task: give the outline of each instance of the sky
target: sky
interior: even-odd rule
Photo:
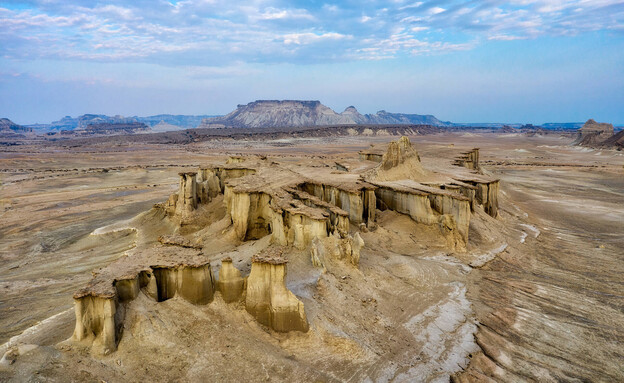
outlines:
[[[318,100],[338,112],[353,104],[362,114],[380,111],[432,114],[442,120],[457,122],[512,122],[525,123],[601,121],[624,125],[624,1],[606,0],[452,0],[430,1],[396,0],[291,1],[269,0],[212,0],[58,1],[54,0],[0,1],[0,115],[20,124],[43,123],[87,113],[132,116],[162,114],[225,114],[246,103],[260,99],[287,99]]]

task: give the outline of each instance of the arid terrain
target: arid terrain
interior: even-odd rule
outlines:
[[[346,136],[308,137],[243,137],[179,143],[124,143],[120,140],[77,141],[77,145],[35,144],[0,149],[0,345],[0,381],[443,381],[624,381],[624,201],[624,152],[572,146],[572,136],[456,132],[409,136],[424,169],[454,172],[453,158],[478,146],[483,177],[500,180],[497,214],[489,214],[482,205],[472,211],[467,242],[391,209],[377,210],[372,225],[349,225],[350,247],[356,234],[364,241],[358,259],[325,257],[322,267],[313,263],[310,246],[286,246],[287,271],[285,285],[305,308],[309,331],[282,332],[257,320],[242,300],[226,304],[224,290],[215,291],[212,303],[197,306],[178,296],[157,302],[142,293],[124,305],[123,333],[115,349],[100,353],[89,346],[70,341],[75,330],[74,294],[91,281],[91,271],[158,245],[170,250],[157,237],[173,233],[202,241],[201,252],[216,275],[228,256],[245,277],[253,269],[251,257],[270,247],[270,236],[234,238],[224,194],[214,195],[198,208],[203,227],[178,227],[153,205],[163,206],[180,187],[180,175],[237,158],[270,164],[276,176],[288,172],[337,180],[376,169],[377,163],[360,159],[357,153],[395,141],[401,136],[377,133]]]

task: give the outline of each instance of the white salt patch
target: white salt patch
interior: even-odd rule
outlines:
[[[495,258],[495,257],[506,249],[508,245],[507,243],[503,243],[503,244],[496,248],[486,253],[479,256],[468,264],[473,267],[481,267],[481,266]]]
[[[448,382],[450,374],[457,372],[466,367],[469,363],[468,354],[479,350],[474,339],[474,334],[477,329],[475,322],[471,315],[470,303],[466,297],[466,288],[462,283],[454,282],[450,284],[454,289],[448,295],[448,299],[440,304],[432,305],[422,313],[413,317],[403,326],[413,334],[415,340],[424,343],[420,355],[422,359],[411,369],[394,377],[394,381],[413,381]]]
[[[520,226],[522,226],[531,231],[532,233],[534,238],[537,238],[541,233],[541,232],[538,228],[533,225],[527,224],[520,224]]]
[[[523,231],[521,235],[520,242],[521,243],[525,243],[525,241],[528,235],[527,233]]]
[[[124,231],[131,231],[135,232],[138,230],[134,227],[130,226],[130,222],[133,220],[125,220],[95,229],[90,235],[103,235],[111,233],[119,232]]]

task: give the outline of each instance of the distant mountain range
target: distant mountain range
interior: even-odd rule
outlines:
[[[27,126],[41,133],[66,131],[85,130],[89,125],[108,124],[129,124],[138,123],[145,124],[152,132],[169,131],[191,129],[198,127],[203,120],[210,117],[215,117],[210,115],[171,115],[165,114],[143,117],[132,116],[134,117],[98,115],[100,114],[86,114],[76,117],[67,116],[57,121],[47,124],[35,124]]]
[[[392,124],[414,124],[440,126],[451,126],[451,122],[443,122],[431,115],[405,114],[382,111],[372,114],[361,115],[354,106],[350,106],[341,113],[337,113],[330,108],[317,101],[283,100],[258,100],[245,105],[238,105],[236,110],[224,116],[205,119],[199,127],[205,128],[218,127],[243,127],[254,128],[316,126],[369,124],[373,125]]]
[[[199,128],[267,128],[360,125],[427,125],[452,129],[473,128],[498,129],[502,132],[530,131],[538,129],[549,130],[576,130],[583,126],[583,122],[547,123],[537,126],[514,123],[455,123],[440,120],[432,115],[393,113],[382,110],[374,114],[362,114],[352,105],[339,114],[319,101],[285,100],[259,100],[243,105],[238,105],[236,109],[225,116],[203,115],[178,115],[162,114],[144,117],[109,116],[98,114],[86,114],[76,117],[67,116],[48,124],[18,125],[7,119],[0,119],[0,132],[6,137],[10,135],[43,134],[52,138],[60,135],[65,136],[92,134],[100,135],[168,132]]]

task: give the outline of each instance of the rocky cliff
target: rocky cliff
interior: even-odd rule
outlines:
[[[341,113],[337,113],[318,101],[279,100],[258,100],[245,105],[238,105],[236,110],[223,117],[205,119],[200,127],[218,127],[222,126],[256,128],[337,125],[352,125],[363,124],[378,125],[391,124],[410,125],[419,124],[423,125],[444,126],[450,124],[440,121],[432,115],[426,115],[391,113],[380,111],[375,114],[361,115],[354,106],[350,106]]]

